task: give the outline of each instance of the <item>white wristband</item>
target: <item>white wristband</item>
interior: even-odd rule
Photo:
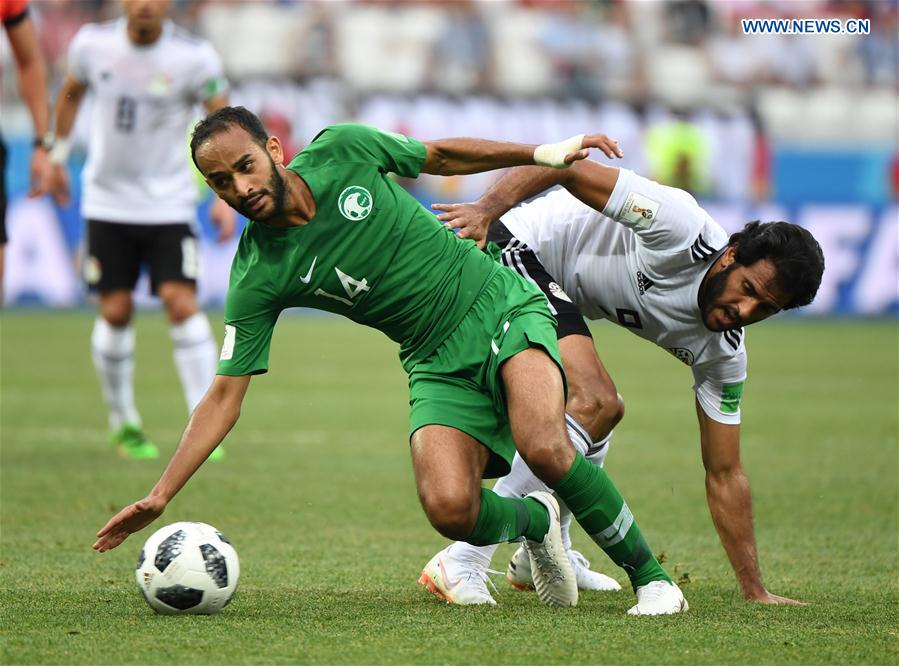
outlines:
[[[568,168],[571,164],[564,162],[566,155],[581,150],[584,134],[580,134],[560,142],[540,145],[534,150],[534,163],[540,166],[550,167],[560,169]]]
[[[49,161],[53,164],[66,164],[71,150],[71,143],[68,137],[61,137],[57,136],[49,153]]]

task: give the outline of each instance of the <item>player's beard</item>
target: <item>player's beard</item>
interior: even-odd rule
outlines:
[[[705,326],[710,330],[721,332],[716,328],[712,328],[709,324],[710,317],[715,308],[721,306],[717,301],[725,291],[729,275],[738,266],[734,261],[731,265],[712,276],[706,277],[699,296],[699,303],[702,319]],[[739,328],[741,324],[739,321],[731,328]],[[735,316],[737,314],[728,310],[728,315]]]
[[[242,214],[251,219],[261,222],[265,222],[279,217],[284,213],[286,194],[286,185],[282,177],[274,160],[269,156],[271,171],[271,175],[266,185],[264,193],[271,198],[271,207],[269,211],[261,214],[254,214],[248,211],[241,211]]]

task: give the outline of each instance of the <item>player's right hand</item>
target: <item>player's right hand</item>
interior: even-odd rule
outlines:
[[[97,540],[92,547],[100,552],[105,552],[118,546],[132,533],[140,530],[160,516],[165,509],[166,503],[162,498],[155,496],[149,496],[124,508],[108,521],[104,527],[97,533]]]
[[[477,203],[470,203],[448,204],[436,203],[431,206],[433,210],[442,211],[437,217],[444,225],[454,230],[460,239],[472,238],[476,242],[479,248],[483,249],[486,243],[486,237],[490,225],[494,220],[493,216],[482,206]]]

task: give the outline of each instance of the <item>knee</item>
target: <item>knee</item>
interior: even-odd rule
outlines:
[[[419,493],[421,502],[430,523],[440,534],[449,539],[456,540],[463,540],[471,534],[475,526],[480,506],[479,497],[474,497],[454,489],[435,489]]]
[[[622,396],[616,392],[614,401],[615,407],[611,428],[613,428],[623,419],[625,412],[625,404]]]
[[[126,326],[130,323],[132,315],[132,305],[130,299],[110,299],[101,302],[100,311],[101,317],[111,326],[115,328],[121,328]]]
[[[181,323],[199,311],[194,290],[187,287],[160,291],[160,296],[163,301],[169,321],[173,324]]]
[[[564,433],[556,436],[547,436],[524,443],[519,449],[522,458],[537,478],[550,486],[562,478],[570,468],[575,455],[575,450],[568,440]]]
[[[624,415],[624,402],[622,397],[613,385],[610,389],[606,389],[599,393],[595,399],[599,420],[605,429],[611,430],[621,421]]]
[[[624,402],[614,385],[603,385],[589,389],[571,390],[566,407],[566,411],[585,427],[595,439],[600,439],[608,434],[622,419],[624,415]]]

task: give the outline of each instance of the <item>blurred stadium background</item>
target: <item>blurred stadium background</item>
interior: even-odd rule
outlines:
[[[603,132],[618,139],[625,152],[624,166],[693,192],[724,227],[732,231],[751,219],[787,219],[809,227],[823,245],[828,265],[819,297],[804,315],[882,315],[899,313],[899,232],[897,135],[899,99],[899,12],[895,1],[819,1],[646,2],[545,0],[343,2],[178,0],[172,14],[176,22],[211,40],[223,59],[232,87],[232,101],[262,114],[271,132],[298,150],[327,124],[353,119],[423,138],[469,135],[538,143],[582,132]],[[3,48],[2,132],[10,148],[6,304],[70,307],[87,301],[78,273],[84,231],[78,213],[78,179],[87,132],[84,109],[75,130],[76,150],[71,162],[75,195],[70,206],[56,209],[48,200],[27,200],[27,166],[33,138],[29,117],[19,99],[9,49]],[[67,45],[82,23],[117,17],[120,7],[111,0],[37,0],[31,6],[51,72],[53,101],[65,70]],[[870,18],[870,35],[743,35],[739,20],[745,17]],[[200,294],[205,305],[221,305],[234,244],[216,245],[206,214],[207,202],[198,213],[204,232]],[[408,185],[423,202],[469,200],[478,196],[496,176],[488,175],[451,179],[424,177]]]
[[[218,618],[154,618],[134,586],[133,565],[143,534],[101,559],[88,546],[108,515],[157,479],[160,464],[114,459],[106,444],[105,410],[88,351],[93,312],[79,276],[83,239],[77,187],[86,136],[86,103],[75,131],[71,206],[25,197],[33,132],[18,93],[9,50],[3,42],[0,128],[11,153],[6,178],[11,193],[0,367],[2,518],[0,662],[13,664],[136,663],[521,663],[596,663],[602,656],[648,664],[795,663],[896,664],[897,318],[899,311],[899,110],[899,11],[896,0],[861,2],[651,2],[512,0],[398,2],[178,1],[172,10],[175,22],[211,40],[225,63],[234,102],[262,114],[270,130],[299,150],[326,124],[353,119],[423,138],[469,135],[539,143],[583,132],[603,132],[621,141],[626,167],[692,191],[729,231],[754,218],[794,220],[810,228],[823,246],[828,267],[815,304],[753,330],[743,459],[752,480],[760,552],[771,591],[812,602],[804,607],[772,609],[743,604],[706,508],[688,373],[619,327],[604,325],[599,349],[629,407],[611,458],[615,479],[691,601],[691,613],[670,621],[634,624],[622,614],[629,602],[619,595],[584,595],[579,608],[560,615],[497,580],[499,607],[461,611],[438,604],[414,584],[422,564],[444,543],[420,514],[403,441],[406,433],[405,377],[385,336],[339,319],[283,317],[273,343],[272,372],[250,392],[241,421],[228,440],[226,464],[206,466],[169,508],[165,521],[200,519],[222,528],[237,545],[244,573],[237,601]],[[168,457],[184,421],[164,318],[157,314],[138,318],[137,391],[145,425]],[[65,72],[68,43],[82,24],[119,15],[114,0],[32,0],[32,12],[50,68],[53,102]],[[870,35],[743,36],[739,18],[870,18]],[[221,307],[235,242],[218,245],[207,218],[208,199],[197,215],[203,231],[200,296],[209,308]],[[495,175],[449,179],[423,177],[406,183],[424,203],[475,199]],[[574,544],[589,554],[593,546],[579,533]],[[600,556],[598,567],[624,579]],[[504,568],[511,544],[493,564]]]

